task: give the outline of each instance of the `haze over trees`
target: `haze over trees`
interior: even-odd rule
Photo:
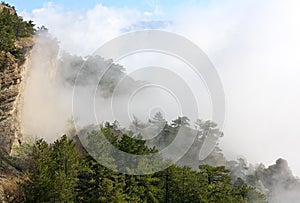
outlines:
[[[25,202],[266,202],[264,196],[240,179],[233,182],[230,176],[230,171],[223,166],[214,167],[207,165],[200,165],[197,170],[193,170],[189,167],[185,166],[180,167],[173,164],[164,170],[148,175],[129,175],[113,171],[103,166],[92,157],[97,156],[102,156],[102,159],[116,169],[122,168],[125,164],[117,162],[112,151],[106,151],[105,146],[101,146],[101,141],[104,136],[116,147],[125,152],[133,154],[150,154],[158,151],[154,148],[150,148],[146,145],[146,141],[134,139],[130,134],[119,134],[119,129],[113,124],[107,123],[96,130],[94,130],[87,135],[88,145],[97,149],[104,149],[100,152],[94,151],[95,154],[89,154],[76,145],[77,139],[73,140],[64,135],[52,144],[47,143],[41,139],[36,141],[28,154],[31,159],[31,165],[27,170],[28,178],[23,184]],[[137,162],[138,167],[146,167],[143,162]]]
[[[252,202],[257,203],[266,202],[266,198],[275,193],[279,187],[287,188],[300,187],[299,181],[294,177],[289,169],[286,161],[279,159],[276,164],[266,168],[262,166],[255,168],[250,166],[242,159],[235,161],[227,161],[218,145],[218,141],[223,135],[216,123],[211,121],[197,120],[193,123],[187,116],[180,116],[169,123],[159,111],[148,122],[144,123],[135,118],[128,129],[121,128],[117,121],[113,123],[106,123],[93,130],[84,129],[80,133],[71,128],[72,136],[64,135],[52,143],[39,138],[33,143],[24,143],[16,149],[14,156],[8,157],[0,157],[0,172],[6,171],[13,171],[20,178],[18,184],[14,186],[14,190],[7,190],[5,198],[12,202],[208,202],[233,202]],[[98,56],[86,58],[66,54],[58,60],[58,68],[57,74],[66,85],[72,86],[83,63],[91,68],[82,71],[76,81],[80,86],[89,85],[98,79],[97,74],[101,71],[98,67],[112,66],[99,83],[102,88],[101,96],[105,98],[110,97],[116,86],[125,73],[123,67]],[[2,2],[0,9],[0,70],[9,66],[9,60],[18,63],[24,59],[24,54],[20,44],[24,43],[35,34],[48,31],[43,25],[36,32],[32,21],[25,21],[17,15],[14,7]],[[183,128],[185,138],[190,138],[192,134],[196,134],[194,142],[182,158],[163,170],[145,175],[130,175],[117,172],[122,171],[131,172],[152,171],[154,167],[161,166],[170,162],[159,156],[154,156],[150,163],[142,159],[132,163],[126,156],[122,157],[117,154],[103,141],[104,137],[115,147],[121,151],[136,155],[153,155],[167,146],[175,139],[179,128]],[[199,152],[206,138],[214,139],[217,144],[210,155],[203,160],[199,160]],[[126,83],[123,88],[127,90],[140,84],[128,77]],[[152,132],[158,132],[157,136],[146,141],[141,139]],[[85,148],[79,140],[80,136],[85,136],[87,141]],[[126,167],[130,163],[130,167]]]

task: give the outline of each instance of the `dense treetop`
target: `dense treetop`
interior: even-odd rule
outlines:
[[[28,176],[22,187],[24,195],[22,201],[31,202],[190,202],[241,203],[252,202],[261,203],[266,202],[264,196],[258,192],[253,187],[249,186],[241,179],[233,181],[229,175],[230,171],[223,166],[215,167],[207,165],[200,165],[197,171],[185,166],[180,167],[173,164],[165,170],[148,175],[127,175],[113,171],[103,166],[92,157],[101,156],[105,162],[106,161],[117,169],[123,167],[122,163],[116,161],[117,157],[103,146],[101,146],[101,137],[104,136],[114,145],[123,151],[134,154],[144,154],[155,153],[156,150],[147,146],[145,141],[135,139],[129,134],[124,134],[120,136],[119,131],[114,124],[107,123],[96,130],[89,132],[87,136],[88,144],[92,147],[101,147],[101,151],[95,150],[93,156],[80,149],[80,145],[76,145],[77,139],[69,139],[65,135],[50,145],[42,139],[36,141],[32,147],[28,149],[27,157],[30,166],[26,169]],[[136,162],[139,167],[146,167],[143,162]]]
[[[15,10],[15,8],[4,2],[3,1],[0,5],[0,60],[3,64],[6,58],[12,57],[12,56],[18,59],[20,59],[22,56],[21,50],[16,43],[18,41],[25,38],[32,36],[34,33],[34,26],[33,21],[24,21],[22,17],[18,16]]]

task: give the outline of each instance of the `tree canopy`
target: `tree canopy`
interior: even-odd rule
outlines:
[[[29,37],[33,35],[35,30],[34,27],[33,21],[24,21],[22,17],[18,16],[15,10],[15,8],[4,2],[1,2],[0,7],[0,63],[1,61],[0,68],[5,65],[7,58],[9,58],[9,54],[17,59],[21,59],[22,55],[21,50],[16,44],[16,42],[23,38],[25,38]]]
[[[265,202],[265,197],[239,179],[233,182],[229,174],[231,172],[223,166],[215,167],[207,165],[200,165],[197,171],[185,166],[181,167],[173,165],[162,171],[146,175],[129,175],[110,170],[99,163],[89,154],[84,151],[80,151],[75,143],[76,140],[70,139],[65,135],[50,145],[42,139],[36,141],[31,150],[31,167],[27,169],[28,178],[23,185],[26,202],[208,202],[230,202],[234,203],[247,202]],[[93,147],[99,147],[98,144],[102,147],[101,156],[110,164],[116,168],[123,167],[121,163],[114,160],[117,158],[101,145],[101,136],[106,136],[110,142],[121,150],[133,154],[147,154],[156,152],[155,148],[149,148],[144,140],[138,140],[133,138],[129,135],[123,134],[120,136],[116,125],[107,123],[98,129],[88,133],[88,144]],[[143,167],[143,163],[136,163]]]

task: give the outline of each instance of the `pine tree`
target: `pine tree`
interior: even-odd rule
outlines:
[[[55,194],[54,200],[61,202],[74,202],[76,195],[75,190],[78,181],[77,177],[79,172],[80,167],[79,158],[79,154],[72,140],[68,139],[66,135],[62,135],[61,139],[55,141],[53,145],[51,145],[52,151],[51,157],[55,164],[52,167],[54,175],[53,180],[54,184]]]
[[[33,147],[32,158],[33,163],[28,175],[28,180],[24,184],[24,190],[26,197],[26,201],[31,202],[74,202],[76,195],[75,189],[77,185],[77,178],[80,167],[79,156],[78,152],[72,140],[69,140],[65,135],[60,139],[55,141],[54,144],[49,145],[42,139],[38,140]]]
[[[123,190],[125,186],[125,177],[123,174],[119,174],[103,166],[99,163],[94,160],[89,155],[85,159],[82,169],[78,177],[80,183],[77,188],[78,194],[76,201],[79,202],[125,202],[126,194]]]
[[[52,159],[51,154],[51,147],[43,140],[41,139],[36,141],[35,145],[33,147],[32,154],[31,156],[33,161],[32,166],[29,171],[28,178],[23,185],[27,203],[28,202],[49,202],[53,197],[55,192],[54,189],[53,176],[53,172],[52,168],[55,163]]]

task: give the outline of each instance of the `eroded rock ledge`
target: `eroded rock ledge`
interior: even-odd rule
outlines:
[[[22,39],[16,43],[16,47],[21,48],[23,56],[21,60],[19,60],[14,57],[9,53],[6,54],[7,58],[5,64],[0,66],[0,153],[4,155],[5,154],[10,154],[12,147],[13,143],[21,143],[22,139],[20,119],[20,106],[22,95],[22,88],[27,70],[29,66],[30,61],[29,61],[31,50],[34,44],[34,37]]]

